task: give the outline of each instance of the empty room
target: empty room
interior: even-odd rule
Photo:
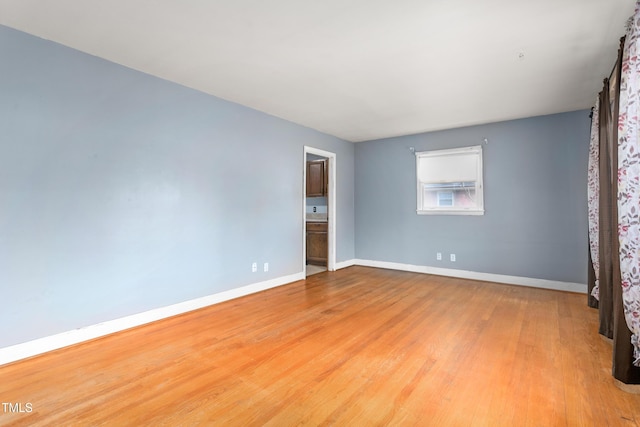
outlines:
[[[393,425],[402,426],[640,426],[640,5],[631,0],[341,1],[82,1],[2,0],[0,8],[0,426],[195,426]]]

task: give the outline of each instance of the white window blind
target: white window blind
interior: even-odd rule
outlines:
[[[460,154],[440,155],[426,156],[421,159],[418,171],[418,178],[421,182],[428,183],[439,183],[458,182],[475,181],[477,177],[478,164],[478,157],[476,153],[471,154]]]

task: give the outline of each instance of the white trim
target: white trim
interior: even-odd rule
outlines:
[[[556,281],[543,279],[487,273],[442,268],[381,261],[354,259],[355,265],[389,269],[461,278],[493,282],[514,285],[533,287],[547,289],[580,293],[587,294],[587,285],[579,283]]]
[[[128,316],[34,340],[0,349],[0,365],[2,365],[114,333],[226,301],[301,280],[305,279],[305,271],[298,273],[248,285],[215,294]],[[555,281],[541,279],[457,270],[390,262],[358,259],[352,259],[334,264],[336,269],[341,269],[356,265],[454,277],[541,288],[581,293],[587,293],[587,288],[586,284]]]
[[[355,259],[345,261],[337,262],[335,266],[337,270],[349,267],[355,265]]]
[[[184,302],[171,305],[81,328],[49,336],[0,349],[0,365],[6,364],[47,352],[107,335],[177,315],[247,295],[305,279],[303,272],[252,284]]]
[[[306,274],[306,168],[307,154],[312,154],[328,158],[329,160],[329,172],[328,183],[329,187],[328,196],[328,210],[327,214],[328,218],[328,254],[327,267],[328,271],[336,271],[336,229],[337,220],[336,216],[337,184],[336,178],[337,164],[337,157],[336,153],[331,152],[307,146],[303,147],[303,183],[302,212],[303,218],[302,243],[302,268],[303,274]]]
[[[463,209],[457,210],[449,210],[434,208],[430,210],[417,210],[417,215],[484,215],[485,210],[473,210],[469,209],[461,210]]]

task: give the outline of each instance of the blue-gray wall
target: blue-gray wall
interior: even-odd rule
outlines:
[[[295,124],[87,55],[51,42],[0,26],[0,265],[0,294],[4,303],[0,315],[2,347],[254,283],[301,272],[302,262],[304,145],[337,153],[337,261],[354,259],[354,145]],[[251,262],[270,262],[270,272],[251,273]]]
[[[356,144],[356,256],[360,259],[401,263],[581,283],[586,283],[587,263],[587,228],[586,183],[590,120],[587,111],[573,112],[360,143]],[[483,144],[485,216],[437,216],[416,214],[415,156],[409,151],[409,146],[418,151],[470,146]],[[449,253],[456,253],[457,262],[449,262]],[[436,252],[443,252],[443,261],[436,261]],[[489,142],[483,143],[485,136]]]
[[[354,145],[295,124],[0,26],[0,285],[4,305],[0,313],[2,347],[273,278],[299,273],[302,265],[303,145],[338,153],[337,262],[356,258],[586,283],[586,174],[589,122],[587,111],[583,111],[368,142]],[[415,160],[409,146],[419,151],[481,144],[485,136],[490,142],[484,146],[485,216],[420,216],[416,215]],[[270,272],[250,273],[253,262],[270,262]],[[452,251],[459,257],[455,264],[446,260]],[[435,261],[437,251],[445,253],[444,261]]]

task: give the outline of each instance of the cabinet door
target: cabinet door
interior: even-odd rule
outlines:
[[[307,223],[306,248],[307,254],[307,263],[327,266],[328,246],[328,241],[327,224],[313,223]]]
[[[307,161],[307,180],[306,197],[319,197],[326,196],[327,192],[327,161],[324,160]]]

